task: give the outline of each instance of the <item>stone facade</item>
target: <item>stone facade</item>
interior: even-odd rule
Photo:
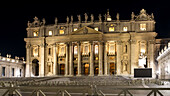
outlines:
[[[7,55],[7,57],[0,56],[0,77],[25,77],[25,61],[21,60],[20,61],[18,57],[14,59],[10,58],[10,55]]]
[[[90,17],[90,21],[86,12],[84,22],[79,14],[77,23],[73,21],[73,15],[70,19],[68,16],[65,23],[58,23],[57,17],[55,20],[55,24],[50,25],[46,25],[45,19],[42,20],[42,23],[36,16],[33,22],[28,22],[27,34],[27,38],[24,39],[26,43],[26,77],[30,77],[39,76],[41,77],[46,76],[53,76],[58,75],[71,76],[75,75],[76,76],[86,75],[90,76],[117,75],[134,75],[134,68],[153,68],[153,75],[155,74],[154,57],[154,53],[155,37],[158,35],[155,31],[155,23],[153,14],[149,15],[146,12],[146,10],[142,9],[139,15],[135,15],[132,11],[131,20],[120,20],[119,13],[116,16],[116,20],[112,20],[108,10],[103,19],[101,13],[95,21],[92,13]]]
[[[158,63],[158,67],[157,74],[158,75],[160,79],[170,79],[170,41],[168,44],[164,45],[164,49],[163,47],[159,52],[159,54],[157,58]]]

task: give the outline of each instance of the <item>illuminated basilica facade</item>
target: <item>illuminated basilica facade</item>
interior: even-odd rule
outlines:
[[[154,61],[155,63],[154,55],[154,51],[155,37],[158,35],[155,31],[155,23],[153,14],[149,15],[146,12],[143,8],[137,16],[132,12],[130,20],[120,20],[118,12],[114,21],[109,13],[109,9],[104,16],[104,21],[100,13],[97,20],[93,20],[95,19],[92,13],[89,17],[85,12],[83,20],[80,15],[77,16],[79,21],[73,22],[73,16],[67,18],[65,23],[58,23],[57,17],[55,20],[55,24],[50,25],[46,25],[45,19],[42,20],[42,23],[36,16],[33,22],[28,22],[27,34],[27,38],[24,39],[26,43],[26,77],[30,77],[39,76],[41,77],[46,76],[54,76],[58,75],[69,76],[84,76],[82,75],[91,76],[98,76],[121,75],[129,75],[129,76],[134,74],[134,68],[152,68],[152,73],[155,74],[155,68]]]

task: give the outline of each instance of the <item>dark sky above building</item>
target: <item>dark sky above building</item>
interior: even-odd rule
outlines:
[[[29,1],[28,3],[27,1],[21,2],[11,2],[1,3],[0,6],[0,52],[2,56],[6,56],[6,54],[11,54],[13,58],[15,56],[24,57],[26,56],[26,52],[24,38],[26,38],[26,33],[27,22],[30,21],[32,22],[34,17],[36,16],[41,20],[45,17],[47,25],[48,24],[54,24],[55,17],[58,17],[59,23],[61,22],[62,23],[66,22],[66,17],[69,16],[69,18],[72,14],[74,17],[74,21],[77,21],[77,15],[81,15],[82,16],[82,20],[84,20],[84,13],[87,13],[90,17],[90,14],[94,14],[95,21],[96,20],[98,20],[98,15],[100,14],[104,15],[107,11],[107,9],[110,9],[110,14],[112,17],[112,19],[116,19],[116,14],[119,13],[120,15],[120,19],[125,20],[130,20],[131,18],[131,13],[134,12],[137,16],[142,8],[146,10],[148,14],[154,13],[156,24],[156,32],[158,33],[158,37],[156,38],[170,38],[170,6],[168,2],[169,1],[161,0],[146,0],[148,1],[142,0],[110,0],[111,1],[104,0],[90,1],[84,0],[80,0],[75,2],[72,0],[68,1],[66,0],[62,0],[64,1],[56,2],[52,2],[48,1],[44,2],[37,2],[39,3]]]

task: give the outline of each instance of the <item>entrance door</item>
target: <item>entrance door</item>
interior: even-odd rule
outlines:
[[[64,75],[65,73],[65,64],[60,64],[60,75]]]
[[[94,74],[97,75],[98,75],[99,71],[99,68],[97,67],[95,67]]]
[[[84,75],[89,75],[89,64],[84,64]]]
[[[35,58],[32,62],[32,72],[34,76],[39,76],[39,61],[36,59]]]
[[[74,75],[77,75],[78,73],[77,67],[74,67]]]
[[[110,63],[110,74],[112,75],[116,74],[116,64],[114,63]]]

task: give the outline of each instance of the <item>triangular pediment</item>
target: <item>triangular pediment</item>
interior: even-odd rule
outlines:
[[[76,31],[72,32],[71,35],[76,35],[89,34],[104,34],[102,32],[98,31],[95,30],[89,27],[85,26],[81,28]]]

